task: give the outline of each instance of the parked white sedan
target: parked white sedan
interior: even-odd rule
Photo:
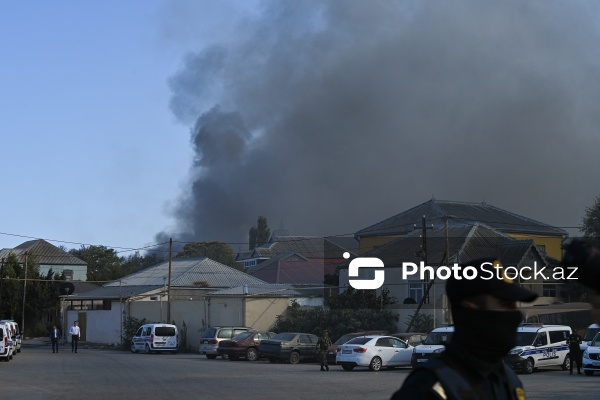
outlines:
[[[413,347],[398,338],[389,336],[371,336],[358,337],[351,340],[339,347],[336,358],[336,363],[342,366],[344,370],[349,371],[353,370],[357,366],[363,366],[368,367],[372,371],[379,371],[383,366],[388,368],[402,366],[410,366]]]

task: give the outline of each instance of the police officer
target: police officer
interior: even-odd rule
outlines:
[[[568,337],[566,342],[569,347],[570,359],[570,374],[573,375],[573,363],[575,362],[577,366],[577,373],[581,375],[582,354],[580,346],[582,342],[582,338],[577,332],[573,331]]]
[[[329,371],[329,368],[327,358],[327,352],[328,348],[333,344],[330,339],[328,330],[323,330],[323,336],[319,338],[316,348],[320,357],[321,365],[321,371],[325,371],[325,370]]]
[[[530,302],[536,299],[536,294],[519,286],[505,276],[498,261],[489,258],[474,260],[462,265],[477,268],[478,275],[473,279],[451,277],[446,284],[446,292],[450,302],[455,331],[446,348],[439,358],[433,359],[412,371],[400,389],[392,396],[392,400],[409,399],[498,399],[525,399],[525,393],[521,383],[515,372],[503,362],[503,358],[516,344],[516,331],[523,315],[517,308],[517,302]],[[493,271],[494,277],[486,280],[490,273],[484,271]]]

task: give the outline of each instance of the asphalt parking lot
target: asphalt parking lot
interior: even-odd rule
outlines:
[[[375,373],[364,369],[357,369],[351,372],[344,371],[338,366],[332,366],[330,372],[320,372],[319,365],[312,363],[302,363],[297,365],[274,364],[264,361],[255,362],[215,360],[209,360],[198,354],[134,354],[124,351],[80,348],[77,354],[71,353],[70,347],[61,347],[59,354],[53,354],[49,345],[43,341],[32,341],[24,345],[22,352],[9,362],[0,362],[2,376],[2,394],[4,398],[31,399],[162,399],[185,398],[220,399],[360,399],[369,398],[386,399],[399,387],[410,371],[410,368],[387,370]],[[524,383],[528,399],[596,399],[600,381],[600,376],[571,375],[557,368],[520,376]]]

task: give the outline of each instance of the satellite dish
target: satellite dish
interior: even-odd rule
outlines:
[[[71,295],[74,293],[75,287],[74,289],[74,284],[70,282],[65,282],[61,284],[59,288],[59,291],[61,295]]]

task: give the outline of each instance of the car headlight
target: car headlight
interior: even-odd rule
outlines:
[[[587,350],[585,352],[584,350],[583,357],[584,358],[589,358],[589,354]]]
[[[415,353],[416,353],[416,349],[417,351],[416,347],[414,348],[413,348],[412,352]]]
[[[445,348],[438,348],[440,349],[436,349],[432,352],[435,353],[440,353],[445,350],[443,349]]]
[[[521,349],[514,349],[510,351],[509,354],[514,355],[519,355],[524,351]]]

